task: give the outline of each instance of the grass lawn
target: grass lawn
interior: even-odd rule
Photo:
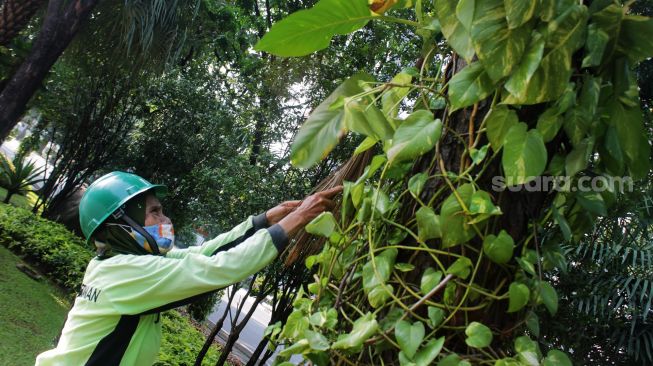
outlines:
[[[66,299],[64,293],[49,284],[46,280],[36,281],[17,269],[16,264],[21,262],[20,258],[16,256],[0,244],[0,267],[3,271],[0,281],[0,321],[3,325],[0,329],[0,338],[2,342],[0,349],[0,365],[33,365],[37,354],[52,348],[54,338],[58,335],[70,305]]]

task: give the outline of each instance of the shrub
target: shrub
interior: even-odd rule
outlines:
[[[188,319],[182,316],[175,310],[162,313],[161,319],[162,323],[163,331],[161,346],[157,361],[153,366],[158,366],[189,365],[193,364],[197,355],[201,349],[204,342],[204,336],[195,328],[189,324]],[[211,347],[203,361],[203,364],[210,365],[215,365],[219,356],[219,354],[215,347]]]
[[[37,264],[46,275],[59,285],[70,291],[74,291],[80,286],[87,264],[93,256],[93,252],[82,239],[72,233],[62,225],[50,221],[34,215],[30,211],[4,204],[0,204],[0,243],[23,257],[29,261]]]

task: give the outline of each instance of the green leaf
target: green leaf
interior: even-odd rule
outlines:
[[[514,240],[503,228],[497,236],[491,234],[487,235],[483,243],[483,250],[490,260],[499,264],[505,264],[512,259],[514,247]]]
[[[445,315],[444,310],[441,309],[436,307],[430,306],[429,305],[428,310],[429,325],[431,328],[435,328],[441,324],[445,317]]]
[[[408,183],[408,187],[409,191],[413,197],[418,198],[422,191],[425,185],[428,178],[428,174],[424,173],[419,173],[410,178]]]
[[[411,264],[407,263],[396,263],[394,266],[395,269],[401,272],[409,272],[415,269],[415,266]]]
[[[525,336],[521,336],[515,339],[515,349],[518,355],[518,359],[524,364],[534,366],[538,366],[541,355],[538,344],[529,338]]]
[[[528,273],[532,275],[536,275],[534,264],[526,260],[523,257],[519,258],[520,257],[516,258],[515,259],[522,269]]]
[[[298,11],[274,24],[270,30],[255,46],[255,50],[271,53],[278,56],[303,56],[328,47],[332,37],[339,34],[348,34],[365,26],[372,17],[367,0],[321,0],[312,8]]]
[[[354,156],[366,151],[373,147],[378,141],[379,140],[373,137],[366,137],[361,143],[355,150],[353,154]]]
[[[470,106],[488,97],[495,90],[495,84],[489,76],[480,62],[475,62],[468,65],[462,70],[453,76],[449,83],[448,94],[451,105],[451,112],[458,110],[458,109]]]
[[[418,321],[412,324],[404,320],[397,322],[395,329],[395,337],[402,351],[408,358],[412,359],[424,339],[425,329],[422,322]]]
[[[557,222],[560,228],[563,235],[564,239],[568,241],[571,240],[571,229],[568,222],[555,206],[552,207],[552,212],[554,220]]]
[[[486,326],[478,322],[471,322],[467,327],[465,331],[467,337],[465,341],[467,345],[473,348],[482,348],[486,347],[490,345],[493,337],[491,330]]]
[[[421,240],[426,240],[435,238],[439,238],[442,236],[440,218],[430,207],[422,206],[416,213],[416,219],[418,227],[418,235]]]
[[[650,149],[644,129],[642,112],[639,107],[631,108],[626,107],[618,101],[615,100],[610,102],[607,108],[610,114],[610,119],[615,126],[619,143],[623,150],[629,170],[634,179],[639,179],[645,177],[649,169],[649,163]]]
[[[320,351],[324,351],[329,349],[329,343],[327,339],[321,334],[310,330],[305,330],[305,336],[309,343],[310,348],[314,350]]]
[[[585,169],[588,165],[593,151],[594,141],[593,137],[589,137],[584,139],[576,146],[572,150],[565,158],[565,167],[566,173],[568,177],[572,177],[581,171]]]
[[[444,344],[445,337],[441,337],[437,339],[432,339],[421,349],[419,351],[414,358],[414,360],[417,366],[426,366],[431,365],[432,362],[440,353]]]
[[[456,15],[456,8],[459,0],[435,0],[435,11],[439,20],[441,25],[442,33],[447,40],[449,45],[468,62],[470,62],[474,55],[474,50],[469,32],[460,21]]]
[[[350,130],[378,140],[385,140],[390,138],[394,131],[383,114],[372,102],[369,98],[356,99],[350,98],[346,98],[344,105],[344,122],[346,127]]]
[[[653,56],[653,39],[650,34],[653,34],[653,19],[648,17],[633,15],[626,15],[623,20],[622,29],[619,39],[618,49],[627,56],[629,60],[633,65],[641,61]]]
[[[584,209],[593,214],[599,216],[607,216],[607,209],[604,201],[602,196],[599,192],[595,191],[577,191],[575,196],[578,202]]]
[[[521,363],[513,358],[503,358],[505,359],[500,359],[495,362],[494,366],[523,366]]]
[[[469,207],[470,213],[475,214],[501,215],[501,210],[493,204],[489,193],[485,191],[480,190],[475,192],[474,192],[471,198],[471,202]]]
[[[582,67],[585,68],[600,65],[605,49],[610,37],[606,32],[598,27],[597,24],[594,23],[589,25],[588,30],[588,34],[585,47],[586,47],[586,55],[582,62]]]
[[[359,346],[377,332],[378,328],[378,324],[373,314],[369,313],[361,317],[354,322],[352,330],[349,334],[339,336],[337,341],[331,345],[331,349],[345,349],[354,348]]]
[[[539,67],[543,57],[545,45],[545,38],[539,33],[534,31],[531,40],[524,53],[521,62],[505,84],[504,87],[513,95],[518,96],[518,98],[525,98],[524,94],[533,76]]]
[[[349,97],[364,91],[358,84],[359,81],[369,81],[373,80],[369,75],[363,74],[359,74],[348,79],[344,82],[325,100],[314,110],[302,126],[299,131],[292,145],[291,152],[291,160],[294,165],[301,168],[307,168],[313,165],[326,156],[336,145],[340,137],[346,133],[343,119],[344,115],[344,110],[332,110],[328,107],[337,99],[342,96]]]
[[[385,304],[391,297],[394,292],[394,289],[392,285],[380,285],[373,288],[368,294],[368,300],[370,304],[373,308],[378,308]]]
[[[537,122],[536,129],[541,133],[544,143],[551,142],[558,133],[563,123],[563,119],[558,112],[557,107],[551,107],[544,111],[539,117]]]
[[[506,18],[506,8],[504,8],[504,0],[484,0],[475,2],[474,19],[471,30],[471,37],[477,56],[492,80],[497,81],[509,75],[521,59],[530,36],[530,32],[527,26],[520,27],[515,29],[509,28]],[[522,1],[527,4],[533,2]]]
[[[476,235],[472,226],[465,223],[465,216],[462,207],[453,193],[441,204],[440,221],[442,227],[447,229],[442,232],[442,242],[444,249],[452,246],[466,242]],[[457,188],[456,192],[461,198],[466,207],[469,207],[473,190],[473,185],[466,183]]]
[[[306,225],[305,229],[308,233],[319,236],[328,237],[332,235],[337,225],[334,217],[331,212],[323,212]]]
[[[506,16],[509,27],[512,29],[516,28],[524,24],[530,20],[533,16],[538,2],[536,1],[514,0],[504,0],[504,4],[506,11]]]
[[[433,268],[429,267],[424,272],[421,279],[420,286],[420,290],[423,295],[427,294],[435,287],[439,284],[441,280],[443,275],[441,271],[437,271]]]
[[[392,147],[388,150],[387,154],[389,162],[413,159],[431,150],[440,137],[442,129],[442,122],[438,119],[434,119],[432,113],[426,110],[418,110],[407,117],[407,119],[400,124],[393,136]]]
[[[459,257],[446,271],[447,274],[452,274],[457,276],[465,280],[469,275],[471,271],[472,263],[470,259],[466,257]]]
[[[541,301],[545,306],[551,315],[555,315],[557,311],[558,307],[558,298],[557,294],[555,290],[549,283],[544,281],[539,281],[539,292],[538,296]]]
[[[289,357],[294,354],[301,354],[310,349],[309,341],[306,339],[302,339],[288,347],[283,349],[279,354],[279,356],[284,357]]]
[[[484,160],[487,155],[487,152],[490,145],[486,144],[479,149],[473,148],[470,149],[470,156],[474,164],[478,165]]]
[[[493,106],[484,119],[487,127],[487,136],[494,151],[498,150],[503,146],[505,137],[509,129],[513,126],[519,123],[517,115],[515,111],[505,106]]]
[[[410,90],[410,87],[388,86],[388,90],[384,91],[381,97],[382,105],[382,109],[386,116],[394,118],[398,115],[400,101],[407,96]],[[396,75],[390,82],[390,84],[397,85],[409,85],[412,81],[412,76],[403,72]]]
[[[281,337],[291,339],[298,339],[303,337],[304,331],[309,328],[309,321],[301,310],[294,310],[288,318],[281,334]]]
[[[453,353],[454,354],[450,354],[443,358],[438,362],[437,366],[463,366],[463,362],[465,365],[469,365],[468,361],[461,360],[459,356],[457,354]]]
[[[385,249],[382,253],[374,257],[374,264],[377,268],[375,273],[372,261],[367,262],[363,267],[362,275],[363,279],[363,287],[366,292],[371,292],[374,288],[383,284],[389,279],[398,253],[397,249]]]
[[[571,62],[573,53],[583,45],[586,27],[587,16],[587,7],[580,5],[571,5],[552,22],[550,22],[546,34],[545,52],[539,66],[530,79],[523,88],[514,88],[513,91],[519,90],[517,94],[510,94],[502,100],[504,104],[535,104],[555,100],[565,91],[572,72]]]
[[[521,283],[513,282],[509,288],[509,307],[507,312],[509,313],[518,311],[524,307],[528,303],[530,296],[530,290],[526,285]]]
[[[548,352],[548,353],[546,358],[542,362],[542,366],[572,366],[572,363],[567,354],[561,351],[557,350],[552,350]]]
[[[527,131],[528,128],[526,124],[521,122],[509,129],[505,138],[502,160],[502,164],[506,180],[508,186],[525,183],[542,174],[546,166],[547,158],[547,152],[542,137],[538,131],[534,129]]]
[[[458,19],[468,31],[469,29],[470,31],[474,17],[475,4],[475,0],[460,0],[456,6],[456,15]]]
[[[539,337],[540,333],[539,319],[537,315],[533,312],[531,312],[533,311],[529,312],[525,319],[525,322],[528,329],[537,337]]]

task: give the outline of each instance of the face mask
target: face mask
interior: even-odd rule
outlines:
[[[172,224],[156,224],[158,225],[145,226],[143,227],[155,240],[158,246],[160,253],[163,254],[167,253],[174,246],[174,229]],[[149,244],[144,236],[131,228],[131,234],[138,243],[140,245],[146,250],[151,253],[152,251]]]

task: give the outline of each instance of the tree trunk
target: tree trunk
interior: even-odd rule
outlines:
[[[6,0],[3,4],[0,10],[0,45],[7,45],[27,24],[44,1],[42,0],[24,0],[20,1],[16,0]]]
[[[70,2],[63,0],[51,0],[48,5],[47,12],[43,24],[30,53],[7,83],[0,94],[0,141],[4,141],[24,112],[28,102],[38,88],[50,69],[70,43],[99,0],[77,0]]]
[[[3,202],[3,203],[8,204],[9,204],[10,200],[14,193],[10,191],[7,191],[6,196]]]

